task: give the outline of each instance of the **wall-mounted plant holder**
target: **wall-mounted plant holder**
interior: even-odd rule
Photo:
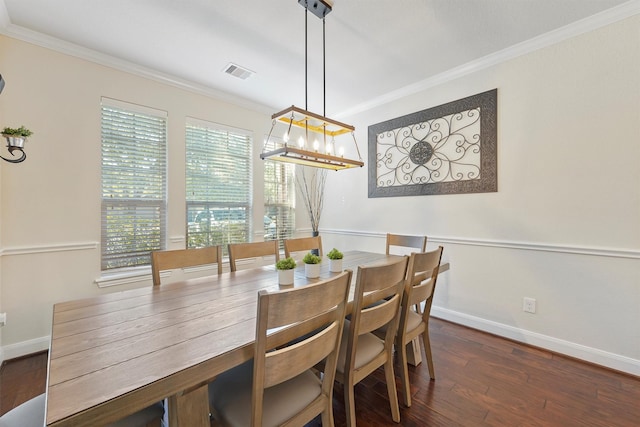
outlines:
[[[33,134],[31,131],[23,126],[19,128],[15,129],[7,127],[2,131],[2,135],[6,140],[6,145],[7,149],[12,156],[15,156],[14,152],[18,150],[21,154],[20,157],[14,158],[7,158],[0,156],[4,160],[11,163],[20,163],[26,159],[26,154],[24,151],[24,146],[27,140],[27,138]]]
[[[32,131],[22,126],[20,128],[14,129],[7,127],[2,131],[2,136],[7,140],[7,148],[10,154],[15,157],[14,151],[19,151],[22,155],[17,158],[7,158],[0,156],[4,160],[11,163],[20,163],[26,159],[26,155],[24,152],[24,145],[28,137],[32,135]],[[5,81],[0,74],[0,92],[1,94],[5,86]]]

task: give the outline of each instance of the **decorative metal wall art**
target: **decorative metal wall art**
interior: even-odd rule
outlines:
[[[380,197],[489,192],[497,192],[497,88],[486,92],[373,125],[368,127],[369,157],[369,198]]]

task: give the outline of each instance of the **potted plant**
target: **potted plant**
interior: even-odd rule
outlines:
[[[329,257],[330,263],[330,272],[342,272],[343,268],[343,253],[334,248],[329,252],[327,254],[328,259]]]
[[[16,147],[23,148],[25,142],[27,138],[33,134],[33,132],[23,126],[17,128],[5,127],[2,132],[2,136],[6,138],[7,142],[7,147]]]
[[[321,257],[312,253],[313,252],[309,252],[303,257],[303,261],[305,264],[305,273],[306,277],[311,278],[315,278],[319,277],[320,273],[320,267]]]
[[[294,282],[294,269],[296,266],[296,262],[293,258],[289,257],[288,258],[280,259],[275,265],[278,272],[278,277],[279,285],[292,285]]]

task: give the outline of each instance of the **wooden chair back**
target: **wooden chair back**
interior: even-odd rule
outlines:
[[[191,267],[202,265],[214,264],[217,265],[217,274],[222,274],[222,251],[221,246],[211,246],[206,248],[191,249],[173,250],[155,251],[151,253],[151,258],[153,285],[156,286],[160,285],[160,272],[173,269]]]
[[[273,264],[279,260],[279,247],[277,239],[272,241],[229,244],[228,247],[230,270],[233,272],[237,270],[237,260],[241,259],[258,258],[269,256],[274,256]]]
[[[358,267],[351,318],[348,327],[346,340],[343,344],[346,348],[344,368],[338,367],[337,380],[344,384],[345,405],[348,426],[355,426],[354,386],[381,366],[384,366],[387,389],[393,420],[399,422],[400,416],[393,370],[393,346],[396,334],[400,307],[404,286],[408,257],[403,257],[382,265]],[[386,333],[381,347],[379,339],[369,332],[386,326]],[[359,350],[368,355],[367,360],[356,363]],[[372,355],[372,350],[380,352]]]
[[[260,291],[258,297],[256,336],[253,376],[252,425],[261,427],[262,423],[264,389],[275,386],[299,375],[324,360],[325,366],[321,394],[296,415],[288,420],[287,425],[303,425],[322,412],[323,425],[333,425],[332,404],[332,393],[338,354],[349,293],[352,271],[346,271],[328,280],[302,287],[272,292]],[[295,395],[287,398],[295,400]]]
[[[425,307],[422,314],[423,319],[428,320],[440,266],[443,249],[440,245],[437,249],[429,252],[417,253],[412,253],[409,259],[403,299],[403,308],[400,320],[400,324],[405,323],[408,313],[412,306],[425,302]],[[400,328],[401,333],[404,330]]]
[[[319,256],[322,258],[323,254],[321,236],[315,236],[313,237],[300,238],[292,239],[288,239],[284,240],[285,257],[292,257],[296,258],[295,253],[304,251],[305,253],[315,249],[319,251]]]
[[[408,258],[404,257],[383,265],[369,266],[359,266],[356,278],[356,283],[349,334],[348,352],[353,352],[352,357],[347,356],[347,364],[352,365],[355,359],[355,350],[358,336],[371,332],[384,326],[389,325],[386,329],[391,340],[385,339],[385,347],[392,347],[396,332],[399,312],[404,286]]]
[[[412,253],[409,259],[398,329],[396,345],[400,364],[404,402],[406,406],[411,407],[410,385],[408,371],[407,345],[422,335],[430,378],[435,379],[434,368],[429,336],[429,318],[443,251],[443,247],[439,246],[436,250],[420,253]],[[419,306],[424,302],[424,308],[421,313]]]
[[[427,243],[427,236],[421,236],[403,235],[387,233],[386,238],[386,254],[389,255],[392,246],[398,247],[409,248],[415,248],[417,252],[425,252]]]

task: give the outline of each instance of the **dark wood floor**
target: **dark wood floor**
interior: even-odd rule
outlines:
[[[603,426],[640,426],[640,378],[630,376],[581,362],[433,318],[430,330],[437,379],[430,382],[427,367],[423,364],[410,370],[412,384],[413,404],[411,408],[401,407],[401,426]],[[44,391],[46,375],[46,353],[6,362],[0,370],[0,414]],[[383,372],[379,371],[356,386],[356,405],[358,425],[362,427],[397,426],[391,420]],[[336,426],[345,426],[345,420],[342,391],[336,386],[334,405]]]

